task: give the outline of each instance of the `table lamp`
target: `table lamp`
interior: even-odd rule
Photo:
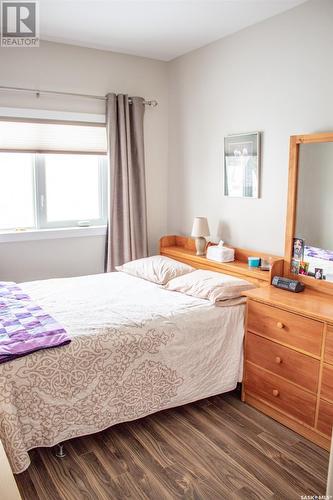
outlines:
[[[191,236],[195,237],[196,255],[200,256],[205,255],[206,243],[205,236],[209,236],[210,234],[207,218],[203,217],[195,217],[194,219],[192,231]]]

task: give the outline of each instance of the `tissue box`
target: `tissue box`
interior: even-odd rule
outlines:
[[[234,255],[235,252],[234,249],[216,245],[212,245],[208,247],[206,255],[207,259],[219,262],[231,262],[235,260]]]

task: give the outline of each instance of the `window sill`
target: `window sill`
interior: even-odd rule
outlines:
[[[0,232],[0,243],[29,241],[38,240],[58,239],[79,237],[106,236],[106,226],[91,226],[89,227],[77,227],[49,229],[30,230],[20,231]]]

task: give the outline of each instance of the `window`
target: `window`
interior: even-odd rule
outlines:
[[[38,229],[102,225],[106,224],[107,198],[107,160],[105,155],[91,154],[59,154],[16,153],[0,153],[0,230],[31,229]]]
[[[104,123],[86,122],[79,122],[33,119],[14,119],[0,120],[0,231],[8,231],[18,229],[38,229],[101,225],[106,224],[107,201],[107,187],[106,128]]]

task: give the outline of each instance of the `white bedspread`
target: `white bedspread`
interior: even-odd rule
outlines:
[[[85,277],[39,281],[20,285],[30,296],[65,327],[72,337],[72,342],[66,346],[37,352],[0,366],[0,397],[1,437],[15,473],[23,471],[30,463],[28,450],[40,446],[51,446],[70,438],[95,432],[121,422],[135,419],[154,412],[234,389],[241,376],[244,306],[217,307],[204,300],[194,298],[175,292],[167,291],[152,283],[120,273],[113,273]]]

